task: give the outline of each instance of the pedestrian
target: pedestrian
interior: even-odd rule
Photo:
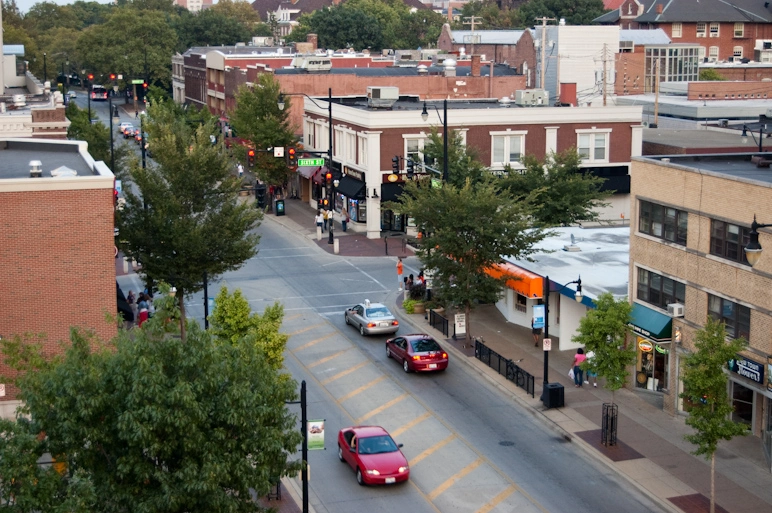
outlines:
[[[327,229],[329,217],[329,212],[328,210],[324,210],[323,215],[323,225],[324,223],[323,231],[326,231]]]
[[[575,387],[578,388],[582,387],[583,369],[582,371],[581,365],[586,359],[583,348],[578,348],[573,361],[573,367]]]
[[[584,381],[584,384],[590,384],[592,381],[593,387],[597,387],[597,373],[590,367],[593,367],[593,362],[591,361],[595,356],[593,351],[589,351],[586,355],[587,369],[586,374],[587,372],[587,380]]]
[[[316,226],[324,231],[323,226],[323,217],[320,211],[317,211],[317,215],[315,216],[315,220]]]
[[[342,226],[342,231],[346,233],[347,227],[347,225],[350,220],[350,216],[349,215],[348,210],[344,210],[343,215],[341,222]]]
[[[135,119],[138,119],[139,118],[139,114],[138,110],[135,110]]]
[[[399,288],[399,292],[403,290],[403,276],[402,278],[403,272],[403,267],[402,258],[398,256],[398,260],[396,266],[397,276]]]
[[[241,162],[239,162],[237,166],[237,169],[239,178],[243,178],[244,168]]]
[[[534,347],[538,347],[540,339],[542,332],[542,328],[538,327],[535,327],[535,318],[532,318],[531,324],[532,330],[532,334],[534,341]]]
[[[410,274],[407,279],[406,284],[406,290],[409,291],[411,290],[414,284],[414,278],[413,274]]]
[[[136,297],[132,290],[131,291],[130,289],[127,297],[127,301],[129,304],[134,318],[134,322],[136,322],[137,318],[138,310],[136,302]]]

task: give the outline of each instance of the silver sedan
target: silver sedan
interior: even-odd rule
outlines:
[[[345,310],[345,321],[347,325],[353,325],[358,328],[361,335],[384,334],[389,334],[396,333],[399,328],[399,322],[392,314],[385,305],[378,303],[371,303],[367,300],[363,302]]]

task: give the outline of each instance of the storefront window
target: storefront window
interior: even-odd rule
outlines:
[[[663,392],[667,392],[668,381],[669,357],[669,350],[668,345],[656,343],[641,337],[637,337],[637,355],[636,378],[636,387],[653,391]]]
[[[732,414],[732,419],[734,422],[746,424],[750,427],[752,425],[753,415],[753,403],[754,393],[752,389],[748,388],[737,382],[732,382],[732,402],[734,410]]]

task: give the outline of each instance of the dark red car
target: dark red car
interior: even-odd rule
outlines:
[[[361,485],[370,484],[393,484],[405,481],[409,478],[409,468],[407,460],[400,449],[401,444],[397,445],[385,429],[378,426],[355,426],[340,430],[338,436],[338,455],[340,460],[347,463],[355,470],[357,482]]]
[[[394,359],[401,363],[405,372],[444,371],[448,365],[448,355],[432,337],[426,334],[412,334],[393,338],[386,341],[386,356]]]

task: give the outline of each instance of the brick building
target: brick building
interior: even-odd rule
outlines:
[[[447,129],[460,131],[466,145],[475,148],[483,164],[498,172],[508,165],[515,169],[521,166],[520,159],[526,153],[542,158],[551,151],[560,152],[576,146],[585,157],[584,167],[590,172],[607,178],[606,187],[617,192],[611,199],[609,207],[601,211],[601,218],[616,221],[629,218],[629,168],[631,155],[641,155],[641,107],[573,108],[549,107],[526,107],[507,100],[448,100]],[[342,170],[342,178],[336,199],[336,210],[347,209],[351,215],[350,229],[366,233],[369,238],[379,237],[382,230],[408,231],[407,219],[389,210],[381,210],[381,203],[395,199],[401,192],[405,174],[392,174],[392,157],[397,156],[424,163],[423,147],[433,126],[442,132],[443,124],[438,113],[443,111],[443,102],[427,102],[429,116],[425,122],[422,118],[423,101],[414,96],[399,96],[398,100],[386,108],[374,108],[365,97],[333,98],[334,158],[333,168]],[[324,152],[329,148],[327,100],[322,98],[304,101],[303,137],[306,149]],[[299,168],[299,181],[296,186],[302,199],[315,207],[322,191],[315,180],[319,170],[314,168]]]
[[[761,437],[768,457],[772,454],[772,393],[769,374],[772,369],[772,266],[772,232],[765,229],[760,235],[760,244],[766,249],[754,268],[749,265],[742,250],[748,242],[750,225],[756,214],[760,222],[772,221],[767,217],[772,199],[772,182],[768,168],[758,167],[751,161],[752,154],[714,155],[633,158],[632,167],[630,266],[630,296],[638,313],[649,318],[649,329],[636,331],[637,363],[633,374],[635,386],[664,395],[664,409],[671,413],[688,411],[689,403],[678,395],[684,391],[681,376],[684,355],[693,351],[695,332],[703,326],[707,315],[725,321],[729,337],[744,337],[750,344],[738,357],[729,373],[730,393],[735,409],[732,419],[747,424],[754,435]]]
[[[69,328],[77,327],[92,331],[104,340],[117,334],[117,326],[106,319],[107,314],[115,316],[117,309],[116,291],[114,227],[114,176],[103,162],[95,162],[88,153],[86,142],[24,139],[4,139],[0,145],[0,154],[3,164],[0,168],[0,260],[3,264],[3,278],[0,282],[0,336],[43,335],[44,354],[48,356],[61,352],[60,341],[69,340]],[[17,390],[8,383],[3,383],[5,395],[0,398],[0,416],[11,416],[17,405]],[[38,177],[33,176],[31,161],[40,161],[42,174]],[[13,376],[8,368],[0,361],[0,376]]]

